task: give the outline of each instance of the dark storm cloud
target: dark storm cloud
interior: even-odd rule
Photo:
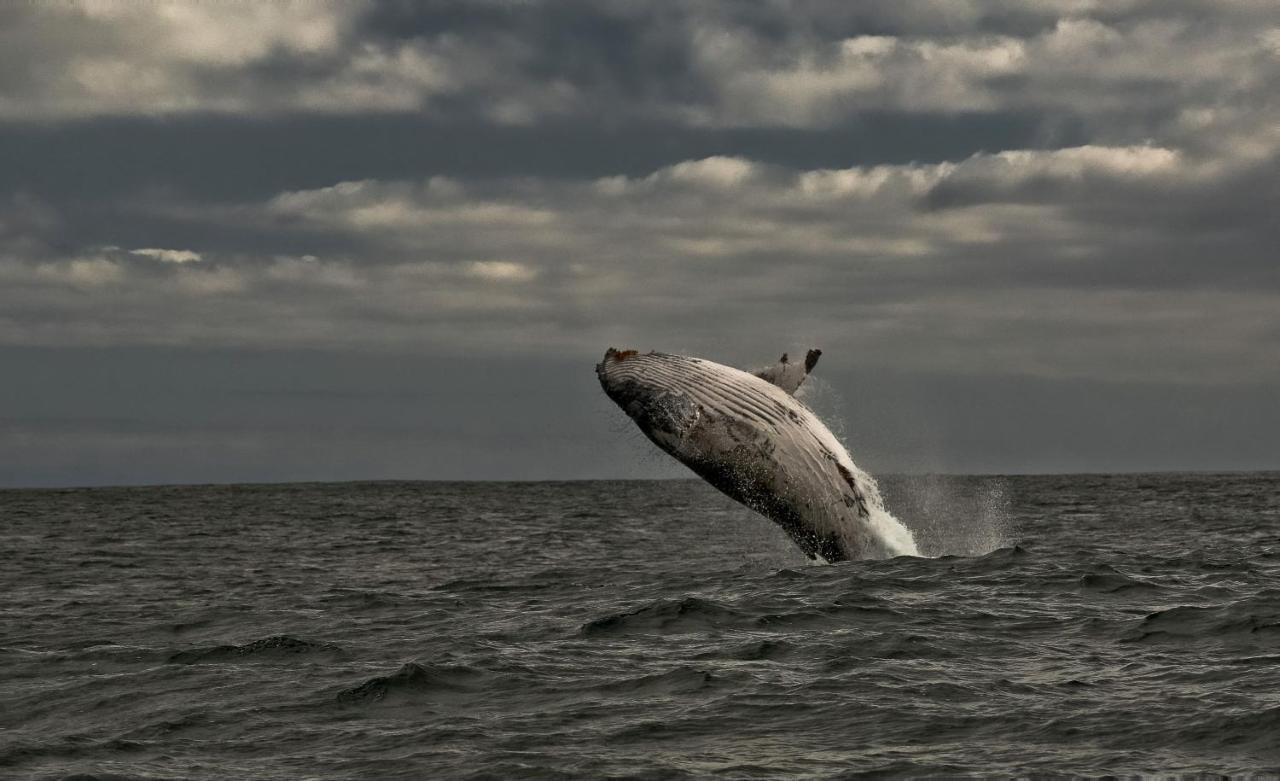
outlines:
[[[712,97],[713,85],[697,77],[688,40],[690,10],[674,4],[574,3],[444,3],[425,5],[388,4],[377,8],[361,20],[366,31],[387,40],[449,36],[484,42],[488,50],[518,52],[526,77],[535,80],[560,80],[597,99],[608,97],[615,110],[627,103],[702,102]]]
[[[846,4],[432,3],[419,7],[392,3],[284,4],[161,4],[156,7],[113,2],[13,6],[3,42],[8,64],[0,114],[11,119],[127,115],[171,115],[195,112],[280,116],[295,112],[421,112],[434,117],[522,125],[587,118],[624,125],[642,118],[676,125],[818,127],[839,125],[869,110],[972,111],[1032,108],[1093,118],[1098,133],[1125,128],[1137,111],[1159,116],[1174,105],[1241,88],[1241,77],[1257,72],[1257,39],[1275,28],[1268,7],[1254,3],[939,2]]]

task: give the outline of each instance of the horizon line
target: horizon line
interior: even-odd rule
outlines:
[[[0,492],[17,491],[52,491],[157,488],[238,487],[257,487],[303,485],[347,485],[389,483],[550,484],[566,483],[669,482],[701,482],[697,476],[682,477],[559,478],[492,479],[478,478],[359,478],[328,480],[293,480],[121,483],[26,485],[0,486]],[[1054,472],[961,472],[939,471],[907,472],[884,472],[871,476],[878,478],[959,477],[1003,478],[1038,477],[1088,477],[1198,475],[1280,475],[1280,468],[1257,469],[1184,469],[1162,470],[1126,470],[1106,472],[1080,471]]]

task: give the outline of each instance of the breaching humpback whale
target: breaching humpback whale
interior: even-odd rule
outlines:
[[[820,350],[810,350],[803,363],[791,362],[785,353],[778,364],[754,374],[699,358],[610,348],[595,369],[605,393],[627,413],[650,440],[725,494],[778,523],[811,559],[820,556],[828,562],[919,554],[910,531],[885,510],[875,480],[857,468],[840,442],[810,409],[793,396],[817,362]]]

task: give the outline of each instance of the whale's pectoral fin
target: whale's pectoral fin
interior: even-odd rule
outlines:
[[[788,393],[794,394],[814,367],[821,355],[821,349],[809,349],[802,365],[790,361],[788,355],[784,353],[778,363],[766,369],[756,372],[757,376],[775,385]]]

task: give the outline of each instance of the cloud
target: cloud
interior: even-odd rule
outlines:
[[[869,364],[1112,378],[1155,376],[1192,382],[1275,377],[1268,351],[1277,334],[1274,204],[1280,175],[1280,41],[1270,0],[1035,0],[746,4],[540,3],[140,3],[15,4],[0,14],[0,123],[128,137],[130,116],[211,128],[202,139],[245,128],[286,127],[269,148],[286,148],[292,168],[247,142],[175,185],[168,165],[149,170],[97,201],[79,191],[113,179],[86,173],[50,196],[37,165],[0,199],[1,342],[12,344],[171,344],[558,351],[625,343],[693,349],[729,334],[745,343],[814,340],[850,351]],[[400,163],[432,140],[401,131],[374,162],[350,148],[383,136],[349,132],[374,111],[455,128],[452,145],[411,171]],[[860,157],[853,140],[879,132],[916,138],[895,160]],[[798,150],[820,137],[823,162],[751,151],[788,143]],[[1027,127],[1012,141],[988,131],[1017,119]],[[335,115],[349,115],[329,136],[311,134]],[[708,148],[687,153],[677,141],[697,136]],[[977,116],[991,125],[947,124],[944,118]],[[527,154],[497,149],[541,138]],[[963,144],[936,134],[964,126]],[[489,147],[456,141],[474,130]],[[889,131],[872,118],[896,117]],[[727,150],[725,138],[752,139]]]
[[[716,124],[777,124],[805,127],[833,124],[860,111],[887,108],[915,110],[970,111],[990,110],[1001,105],[1000,95],[988,85],[994,79],[1022,73],[1028,56],[1024,43],[1012,38],[986,38],[943,44],[927,40],[911,41],[889,36],[864,36],[829,42],[807,42],[777,63],[757,59],[759,41],[717,29],[702,36],[697,47],[700,70],[716,85],[714,105],[689,108],[693,120]]]
[[[208,112],[253,116],[304,113],[414,112],[500,124],[527,125],[568,120],[622,123],[639,120],[681,125],[815,128],[849,124],[873,109],[929,113],[1035,111],[1086,123],[1102,144],[1133,144],[1150,137],[1177,142],[1179,111],[1215,112],[1228,103],[1275,120],[1269,87],[1280,75],[1274,9],[1264,2],[1137,0],[1116,3],[1036,2],[802,3],[794,8],[704,2],[677,7],[618,3],[434,3],[421,6],[373,3],[136,3],[92,0],[73,4],[35,3],[10,6],[0,43],[0,117],[15,120]]]
[[[1028,111],[1042,113],[1048,122],[1070,118],[1084,123],[1101,144],[1130,144],[1154,138],[1180,146],[1195,137],[1213,146],[1204,126],[1189,132],[1179,122],[1178,113],[1199,111],[1220,134],[1239,122],[1216,111],[1229,102],[1257,121],[1274,123],[1279,114],[1267,85],[1280,77],[1280,69],[1265,35],[1253,33],[1250,17],[1221,14],[1193,18],[1149,7],[1149,15],[1107,21],[1084,17],[1064,17],[1030,34],[998,35],[977,31],[937,37],[914,35],[862,35],[835,40],[801,35],[772,45],[748,31],[709,26],[698,34],[694,48],[694,70],[711,85],[706,100],[683,106],[688,121],[713,125],[821,127],[853,123],[869,111],[948,112]],[[1225,153],[1239,141],[1217,147]]]
[[[1277,28],[1266,2],[1152,1],[929,3],[804,3],[796,10],[713,2],[665,9],[641,4],[430,4],[423,8],[373,3],[272,3],[227,7],[214,3],[21,5],[9,8],[0,41],[0,121],[74,123],[98,117],[212,115],[245,119],[390,112],[469,126],[538,128],[550,141],[534,154],[572,160],[577,141],[554,141],[565,127],[596,127],[595,144],[609,145],[608,128],[645,123],[656,137],[762,128],[778,133],[853,132],[873,116],[898,115],[902,129],[940,127],[938,117],[984,115],[1028,122],[1037,143],[936,166],[827,166],[806,172],[801,187],[830,198],[862,193],[886,203],[887,188],[927,195],[932,207],[1021,198],[1028,207],[1091,191],[1094,183],[1130,181],[1149,191],[1164,182],[1177,191],[1191,168],[1206,169],[1197,182],[1228,181],[1249,169],[1266,170],[1280,150],[1280,105],[1271,86],[1280,81]],[[434,177],[432,188],[386,181],[386,160],[377,175],[325,187],[287,185],[269,205],[276,222],[252,215],[265,233],[298,219],[316,235],[384,231],[400,249],[422,252],[466,242],[464,230],[520,232],[535,252],[570,245],[560,205],[498,194],[456,200],[448,178]],[[595,192],[668,190],[692,209],[703,185],[750,191],[777,174],[754,155],[707,153],[651,172],[652,181],[602,177]],[[667,225],[674,251],[711,257],[769,248],[749,227],[729,235],[698,236],[674,223]],[[859,225],[859,238],[812,232],[811,250],[839,242],[893,254],[924,254],[938,244],[932,235],[887,236],[873,225]],[[952,227],[970,237],[995,235],[991,219],[974,219]],[[1065,137],[1079,138],[1071,149],[1048,155]],[[462,154],[483,168],[484,148]],[[343,149],[334,147],[332,169],[342,171]],[[950,142],[922,137],[921,149]],[[979,137],[962,146],[984,148]],[[1061,214],[1045,216],[1050,229]]]
[[[252,69],[276,58],[318,63],[336,55],[345,32],[357,14],[359,3],[135,3],[110,0],[89,0],[73,4],[34,3],[5,9],[10,22],[0,36],[10,76],[3,78],[6,98],[0,101],[0,116],[49,118],[124,113],[160,114],[189,111],[250,111],[272,102],[252,89]]]
[[[156,248],[142,248],[129,251],[134,255],[148,257],[161,262],[174,263],[185,263],[198,262],[202,260],[201,254],[190,250],[180,250]]]
[[[505,261],[473,261],[467,267],[468,273],[473,276],[498,282],[526,282],[536,277],[536,271],[522,264]]]
[[[72,5],[32,3],[7,8],[10,23],[0,35],[8,75],[0,78],[0,120],[42,120],[124,115],[168,115],[198,112],[256,115],[307,112],[414,111],[434,106],[438,100],[474,91],[491,92],[481,115],[500,123],[524,124],[536,117],[567,111],[576,100],[573,86],[559,78],[531,80],[520,76],[536,43],[511,36],[460,37],[446,30],[410,37],[388,38],[371,36],[359,28],[361,20],[375,5],[367,2],[144,3],[90,0]]]
[[[1203,155],[1155,145],[1084,146],[1048,150],[1009,150],[951,162],[797,170],[727,155],[684,161],[642,175],[576,179],[555,178],[355,180],[233,204],[176,202],[170,197],[134,204],[147,215],[207,236],[264,235],[300,248],[294,253],[202,248],[199,262],[156,262],[182,250],[126,251],[108,247],[66,258],[7,253],[0,261],[5,344],[161,344],[554,353],[592,353],[607,343],[721,353],[726,338],[744,352],[770,345],[812,342],[857,356],[862,366],[1117,380],[1148,379],[1199,383],[1279,380],[1269,355],[1280,328],[1280,285],[1270,253],[1271,220],[1255,195],[1276,170],[1207,164]]]
[[[109,259],[100,257],[89,257],[85,258],[74,258],[60,262],[39,264],[33,269],[37,278],[64,284],[75,289],[98,288],[120,283],[125,277],[125,270],[117,263]]]

